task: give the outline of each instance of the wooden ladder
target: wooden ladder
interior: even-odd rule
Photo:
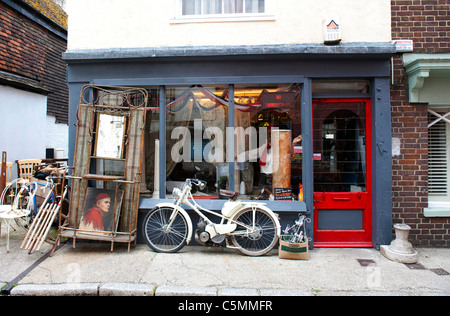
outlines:
[[[39,251],[43,243],[46,239],[52,225],[58,213],[63,202],[67,192],[67,187],[57,204],[49,200],[53,191],[51,189],[44,202],[41,206],[36,216],[31,224],[23,242],[20,249],[27,249],[30,254],[33,251]]]

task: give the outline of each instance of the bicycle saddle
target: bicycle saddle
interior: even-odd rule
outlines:
[[[237,192],[221,189],[219,190],[220,194],[221,195],[225,197],[232,198],[233,198],[239,195],[239,193]]]

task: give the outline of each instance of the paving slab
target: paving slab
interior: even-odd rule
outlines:
[[[180,252],[172,254],[155,253],[146,245],[136,245],[129,253],[126,245],[116,244],[112,253],[109,243],[77,243],[75,250],[69,242],[57,250],[51,258],[47,256],[51,246],[47,245],[40,252],[29,254],[19,248],[24,236],[24,232],[16,231],[11,234],[11,252],[6,254],[6,243],[3,229],[0,244],[0,284],[9,284],[11,295],[40,295],[54,293],[61,295],[148,295],[164,296],[168,295],[187,296],[191,295],[274,296],[375,295],[450,295],[450,248],[431,249],[427,248],[418,249],[418,263],[424,268],[420,269],[412,269],[406,265],[388,260],[375,249],[341,248],[316,248],[310,251],[310,260],[284,260],[278,258],[277,249],[263,257],[247,257],[232,249],[191,246],[183,248]]]
[[[29,254],[26,250],[20,250],[20,247],[25,237],[26,233],[23,229],[19,228],[15,223],[12,223],[12,228],[10,228],[10,253],[7,252],[7,232],[4,220],[0,221],[2,226],[0,238],[0,283],[8,283],[15,278],[21,273],[26,270],[47,253],[51,250],[52,246],[46,243],[43,244],[40,251]]]

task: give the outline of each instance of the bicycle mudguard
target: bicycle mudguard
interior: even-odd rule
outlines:
[[[192,238],[193,229],[192,225],[192,221],[190,217],[186,211],[180,206],[176,206],[175,204],[171,203],[160,203],[156,205],[157,208],[168,207],[176,209],[185,217],[188,227],[188,235],[186,241],[186,245],[190,245],[189,244]]]

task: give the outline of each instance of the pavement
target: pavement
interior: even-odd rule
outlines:
[[[40,251],[31,253],[19,249],[25,235],[23,231],[18,230],[11,233],[10,252],[6,253],[6,230],[3,226],[0,242],[0,284],[2,295],[19,296],[201,296],[426,296],[450,296],[450,248],[418,248],[418,264],[410,265],[390,261],[375,249],[345,248],[316,248],[309,251],[309,260],[293,260],[279,259],[277,249],[263,257],[247,257],[232,249],[189,246],[174,254],[162,254],[153,252],[147,245],[137,244],[129,253],[126,245],[116,244],[112,253],[109,243],[77,243],[74,249],[71,242],[64,244],[50,257],[51,245],[45,243]]]

